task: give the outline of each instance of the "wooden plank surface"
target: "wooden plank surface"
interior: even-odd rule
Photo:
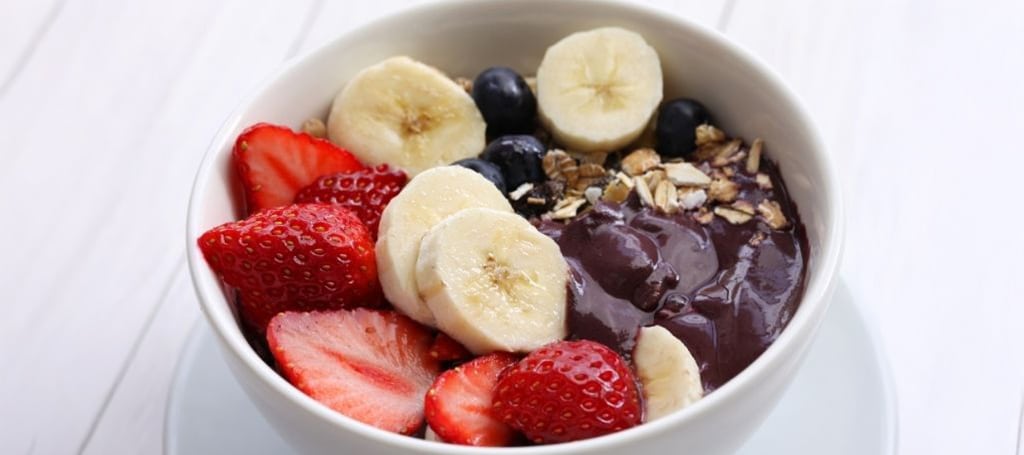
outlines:
[[[848,211],[847,249],[842,274],[859,304],[874,316],[890,358],[899,400],[900,453],[1015,453],[1024,357],[1022,330],[1024,281],[1019,278],[1024,247],[1012,234],[1024,221],[1021,210],[1003,208],[1015,198],[1019,170],[1024,162],[1014,143],[1024,123],[1024,51],[1024,2],[988,2],[984,6],[956,1],[895,1],[819,2],[811,0],[782,0],[769,2],[739,1],[728,22],[727,33],[775,67],[804,99],[821,126],[842,173]]]
[[[181,257],[185,206],[192,176],[209,139],[235,104],[286,58],[310,50],[347,29],[417,1],[334,2],[160,1],[14,0],[0,3],[0,211],[11,215],[0,229],[0,293],[6,300],[0,324],[0,355],[9,373],[0,375],[0,439],[7,453],[160,453],[166,395],[179,351],[199,313]],[[841,167],[849,210],[848,251],[842,274],[860,304],[876,319],[891,361],[899,394],[901,453],[1011,453],[1017,445],[1024,352],[1020,298],[1024,290],[1017,261],[1024,250],[1011,231],[1024,220],[1012,204],[1014,172],[1023,163],[1013,138],[1024,122],[1024,52],[1024,3],[1012,1],[991,2],[984,7],[949,1],[842,2],[723,0],[650,0],[643,3],[720,28],[776,68],[808,103]]]
[[[111,394],[129,356],[183,263],[183,219],[191,180],[208,140],[243,93],[283,59],[301,35],[314,2],[277,3],[182,1],[171,2],[97,1],[68,1],[0,103],[0,136],[5,140],[5,165],[0,171],[0,211],[18,215],[19,223],[6,223],[0,246],[4,275],[0,288],[5,296],[16,296],[17,305],[7,305],[0,331],[9,342],[0,343],[0,354],[9,370],[22,373],[0,377],[0,409],[18,409],[18,415],[0,428],[0,438],[11,453],[73,453],[79,449]]]
[[[20,71],[33,56],[42,37],[48,33],[52,25],[63,10],[65,0],[41,0],[35,1],[0,2],[0,39],[0,98],[8,90]]]

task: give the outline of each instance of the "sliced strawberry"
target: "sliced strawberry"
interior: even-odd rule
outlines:
[[[403,434],[414,434],[422,428],[424,416],[424,396],[438,372],[438,363],[427,353],[433,337],[429,330],[408,318],[395,312],[364,309],[318,312],[283,312],[274,317],[268,326],[267,341],[282,375],[300,390],[330,408],[354,419],[385,430]]]
[[[492,401],[494,394],[494,388],[502,371],[518,362],[515,356],[505,353],[493,353],[473,360],[441,374],[427,392],[425,403],[425,412],[428,425],[443,441],[458,444],[477,446],[507,446],[515,439],[516,432],[492,413]]]
[[[471,358],[472,354],[462,345],[443,332],[439,332],[430,348],[429,352],[431,356],[441,362],[461,361]]]
[[[237,138],[233,151],[234,163],[243,183],[248,213],[254,213],[260,210],[290,204],[300,190],[325,174],[362,169],[363,165],[350,153],[326,140],[317,138],[305,133],[297,133],[286,127],[263,123],[259,123],[248,128]]]

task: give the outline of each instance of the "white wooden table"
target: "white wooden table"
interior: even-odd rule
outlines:
[[[345,29],[405,6],[410,1],[378,0],[359,6],[321,0],[271,1],[0,0],[0,417],[0,454],[144,454],[160,453],[164,409],[176,359],[200,313],[183,264],[184,216],[191,179],[209,140],[229,111],[283,60],[314,48]],[[655,6],[715,27],[764,58],[790,82],[816,116],[841,169],[848,207],[848,250],[842,273],[862,309],[876,322],[892,367],[898,396],[900,453],[1018,454],[1024,381],[1024,239],[1020,187],[1024,156],[1024,2],[1013,0],[987,2],[883,0],[824,2],[813,0],[648,0]]]

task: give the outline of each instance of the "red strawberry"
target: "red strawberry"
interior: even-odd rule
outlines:
[[[254,213],[260,210],[290,204],[300,189],[312,183],[320,176],[331,173],[361,169],[363,165],[350,153],[323,139],[316,138],[305,133],[297,133],[285,127],[263,123],[259,123],[248,128],[237,138],[233,151],[234,162],[243,184],[248,213]]]
[[[376,239],[381,214],[390,200],[398,194],[407,181],[407,176],[403,171],[389,168],[385,163],[375,168],[366,168],[353,171],[336,173],[323,176],[299,191],[295,198],[296,203],[310,202],[339,204],[355,212],[368,228],[372,236]]]
[[[439,361],[446,362],[459,361],[468,359],[473,356],[466,348],[443,332],[439,332],[430,348],[430,355]]]
[[[423,398],[438,372],[438,363],[426,353],[433,337],[427,328],[396,312],[361,309],[323,312],[283,312],[273,318],[268,326],[267,342],[283,376],[297,388],[324,405],[351,418],[382,429],[403,434],[414,434],[422,428],[424,407]]]
[[[493,353],[473,360],[441,374],[433,383],[426,395],[425,404],[425,414],[429,427],[444,441],[450,443],[477,446],[505,446],[512,442],[516,434],[514,430],[502,422],[492,411],[492,401],[495,386],[501,373],[519,360],[509,353]]]
[[[208,263],[226,284],[239,290],[241,316],[261,334],[265,329],[267,322],[277,313],[288,310],[299,311],[319,309],[332,309],[379,305],[382,300],[377,274],[373,241],[365,227],[350,211],[339,206],[320,204],[300,204],[261,211],[243,220],[224,224],[208,231],[201,236],[198,243]]]
[[[493,410],[506,424],[524,433],[527,438],[537,443],[567,442],[595,437],[622,430],[640,424],[642,415],[636,381],[630,368],[618,354],[601,344],[588,340],[556,342],[534,351],[504,373],[496,387]]]

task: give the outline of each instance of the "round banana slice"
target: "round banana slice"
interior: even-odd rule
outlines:
[[[541,121],[559,142],[571,149],[583,152],[606,153],[626,146],[642,133],[662,99],[663,93],[662,71],[657,53],[639,34],[619,28],[607,27],[572,34],[548,48],[537,72],[537,95]]]
[[[463,210],[434,227],[423,239],[416,268],[418,289],[436,319],[437,327],[477,354],[499,351],[528,352],[566,336],[566,319],[568,266],[555,242],[540,232],[527,221],[514,213],[480,208]]]
[[[475,172],[460,166],[444,166],[428,170],[412,178],[399,194],[392,199],[382,213],[375,250],[378,274],[385,296],[401,312],[425,325],[434,326],[434,318],[430,310],[420,298],[417,290],[415,269],[421,241],[426,233],[443,220],[455,213],[468,208],[481,207],[511,213],[513,209],[502,193],[489,181]]]
[[[645,421],[652,421],[685,407],[700,399],[704,395],[698,366],[693,356],[684,344],[666,329],[660,326],[643,327],[639,332],[633,358],[645,398]]]
[[[414,175],[432,167],[444,165],[479,154],[485,145],[486,125],[472,98],[459,86],[437,69],[403,56],[388,59],[361,71],[347,84],[334,101],[327,123],[328,135],[331,141],[355,154],[364,164],[375,165],[384,163],[401,168],[409,174]]]

